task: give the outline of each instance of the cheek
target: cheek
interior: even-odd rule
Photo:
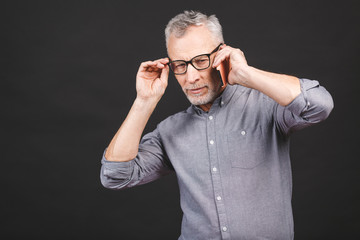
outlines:
[[[219,71],[215,69],[210,69],[212,70],[209,74],[209,78],[210,78],[212,83],[215,85],[221,80],[220,77]]]
[[[200,74],[200,78],[203,80],[201,81],[208,82],[214,82],[214,78],[216,77],[216,71],[215,73],[214,69],[210,68],[208,69],[204,70],[206,71],[201,71]]]
[[[185,79],[184,75],[175,75],[175,77],[181,87],[183,88],[185,84]]]

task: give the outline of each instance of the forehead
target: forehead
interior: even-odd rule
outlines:
[[[204,26],[192,26],[188,28],[183,36],[179,38],[175,37],[173,33],[170,35],[168,43],[168,54],[171,59],[175,60],[177,59],[188,60],[197,55],[209,53],[219,44],[215,42],[212,33]]]

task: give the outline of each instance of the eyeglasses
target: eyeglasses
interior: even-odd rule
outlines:
[[[187,61],[183,60],[178,60],[170,61],[168,64],[175,75],[178,75],[185,74],[187,71],[188,64],[191,64],[194,68],[198,70],[202,70],[207,69],[210,65],[210,55],[211,55],[217,51],[223,43],[220,43],[211,53],[198,55],[194,57],[191,60]]]

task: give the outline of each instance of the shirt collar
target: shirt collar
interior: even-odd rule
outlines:
[[[211,107],[212,108],[216,106],[217,107],[222,107],[226,105],[230,100],[234,93],[236,89],[236,86],[227,85],[224,90],[220,96],[216,98]],[[192,107],[197,114],[200,115],[205,112],[198,106],[192,104]]]

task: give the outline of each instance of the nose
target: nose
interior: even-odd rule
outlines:
[[[186,81],[191,84],[193,84],[197,81],[199,80],[199,71],[196,69],[190,64],[188,64],[186,75]]]

